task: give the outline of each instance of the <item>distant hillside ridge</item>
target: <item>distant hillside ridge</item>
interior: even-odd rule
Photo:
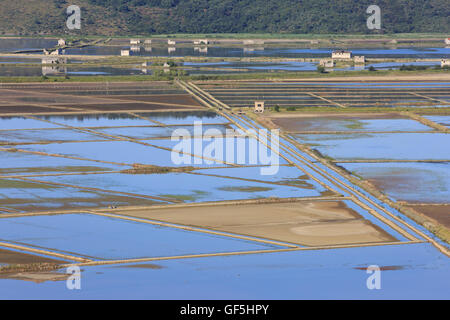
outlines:
[[[79,5],[82,11],[82,30],[73,32],[87,35],[114,35],[190,33],[258,33],[321,34],[423,33],[444,33],[450,31],[450,1],[446,0],[272,0],[75,0],[71,1],[61,0],[0,0],[0,35],[42,35],[63,34],[68,32],[65,22],[67,18],[66,9],[69,5]],[[367,18],[371,15],[365,12],[370,5],[378,5],[381,9],[381,30],[369,30],[366,24]]]

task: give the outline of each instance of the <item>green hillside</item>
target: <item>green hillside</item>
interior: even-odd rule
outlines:
[[[65,9],[69,4],[78,4],[82,9],[82,34],[94,35],[160,34],[165,33],[313,33],[350,33],[354,34],[393,33],[422,33],[437,32],[444,33],[450,31],[450,2],[446,0],[346,0],[333,1],[329,0],[75,0],[71,1],[61,0],[0,0],[0,33],[17,35],[48,34],[62,34],[66,32],[65,23],[66,16]],[[377,31],[368,30],[366,26],[367,7],[372,4],[378,4],[382,10],[382,30]]]

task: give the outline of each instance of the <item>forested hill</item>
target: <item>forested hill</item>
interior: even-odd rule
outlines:
[[[5,34],[60,34],[65,32],[66,7],[72,4],[79,5],[82,9],[82,33],[87,34],[106,34],[110,35],[180,33],[375,33],[367,28],[366,23],[368,6],[374,4],[380,6],[382,13],[382,29],[379,33],[418,33],[439,32],[444,33],[450,31],[450,0],[265,0],[69,0],[0,0],[0,33]]]

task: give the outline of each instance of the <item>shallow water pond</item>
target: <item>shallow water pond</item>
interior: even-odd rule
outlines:
[[[123,141],[89,142],[52,143],[44,145],[26,145],[16,147],[25,150],[59,154],[69,156],[74,156],[88,159],[112,162],[121,164],[130,165],[137,163],[161,166],[197,166],[222,165],[222,162],[211,161],[212,163],[207,162],[200,158],[187,155],[183,155],[180,161],[180,153],[176,152],[172,152],[171,146],[175,146],[177,142],[172,142],[169,140],[149,140],[142,142],[143,144],[133,142]],[[168,149],[162,149],[153,147],[150,145],[163,146]],[[195,150],[191,148],[192,154],[195,154]],[[172,156],[176,156],[176,160],[173,160]],[[199,151],[201,156],[202,150]],[[181,148],[176,150],[181,151]],[[221,160],[216,157],[215,159]]]
[[[143,205],[164,204],[167,202],[140,197],[135,197],[114,193],[110,193],[101,191],[84,189],[73,187],[49,184],[33,181],[27,181],[16,179],[0,179],[0,206],[20,211],[34,211],[57,210],[80,208],[95,208],[102,207],[106,208],[112,205]]]
[[[36,118],[46,120],[65,125],[79,127],[93,127],[116,126],[122,126],[145,125],[153,125],[150,121],[136,117],[130,114],[122,113],[109,113],[104,114],[80,115],[62,115],[40,116],[36,116]]]
[[[41,180],[60,183],[68,183],[81,186],[101,188],[117,191],[153,196],[188,202],[218,201],[275,197],[282,198],[320,196],[325,189],[321,186],[310,184],[306,186],[288,186],[249,181],[183,173],[149,174],[134,174],[112,173],[111,174],[93,175],[82,175],[60,176],[42,177]]]
[[[227,127],[223,125],[204,125],[201,129],[197,129],[193,126],[187,126],[153,127],[135,127],[115,128],[99,129],[95,130],[106,134],[125,137],[129,137],[135,139],[145,139],[159,137],[171,137],[173,133],[181,130],[189,132],[191,135],[198,134],[205,134],[208,130],[213,129],[223,134],[226,134]]]
[[[65,281],[37,283],[13,280],[0,280],[0,297],[7,299],[208,299],[307,299],[448,299],[450,261],[428,243],[328,250],[270,253],[265,254],[158,261],[108,266],[82,267],[82,290],[67,290]],[[366,284],[368,276],[366,271],[367,267],[375,264],[381,267],[381,290],[368,290]]]
[[[0,117],[0,129],[29,129],[52,128],[58,128],[59,126],[49,123],[33,119],[29,119],[24,117]]]
[[[196,170],[195,172],[204,174],[245,179],[251,179],[284,184],[288,184],[305,188],[324,189],[312,179],[311,179],[302,171],[296,167],[283,165],[276,168],[276,174],[268,174],[271,173],[270,167],[239,167],[235,168],[231,167],[220,169],[212,169]]]
[[[75,130],[65,129],[57,129],[53,130],[20,130],[4,131],[0,131],[0,141],[18,143],[31,142],[33,143],[47,141],[78,141],[83,140],[87,141],[91,140],[105,140],[105,138],[97,135],[86,133],[80,132]]]
[[[305,118],[288,119],[279,118],[275,118],[275,122],[288,122],[288,130],[293,131],[318,131],[316,132],[325,131],[374,131],[431,131],[433,129],[418,122],[410,119],[366,119],[362,118],[342,119],[322,117],[324,118],[315,118],[311,119]]]
[[[0,175],[21,174],[45,174],[58,173],[81,172],[104,171],[121,170],[127,167],[110,164],[88,161],[78,160],[60,157],[46,156],[35,154],[31,154],[19,152],[12,152],[0,151]]]
[[[450,116],[448,115],[438,115],[434,116],[428,115],[426,115],[422,117],[424,117],[428,119],[444,126],[446,126],[450,128]]]
[[[262,143],[251,137],[222,137],[220,136],[211,138],[205,137],[203,139],[186,137],[184,134],[178,137],[174,137],[170,140],[151,140],[152,144],[172,150],[191,153],[197,155],[203,155],[204,159],[196,159],[206,164],[213,164],[212,161],[218,159],[224,161],[229,164],[248,165],[268,165],[289,164],[286,160],[278,155],[276,151],[270,150]],[[172,161],[181,161],[187,165],[191,164],[191,159],[175,156]],[[214,131],[207,131],[206,134],[214,134]],[[217,131],[215,134],[219,135],[221,131]],[[277,144],[268,144],[272,147]],[[236,133],[241,133],[237,129]]]
[[[419,160],[434,159],[432,160],[450,159],[450,148],[444,148],[450,144],[450,135],[441,133],[381,133],[379,134],[341,134],[337,135],[333,134],[295,134],[293,136],[298,142],[311,145],[311,147],[318,150],[325,155],[337,159],[385,159],[408,160]]]
[[[131,221],[89,214],[67,214],[62,215],[9,218],[0,218],[0,227],[3,231],[1,237],[5,241],[77,255],[94,259],[109,260],[132,258],[161,257],[193,254],[271,249],[280,247],[272,245],[201,233]]]
[[[339,165],[365,179],[369,180],[384,192],[393,198],[397,200],[412,202],[450,203],[450,162],[444,163],[341,163]]]
[[[150,113],[140,113],[139,115],[150,118],[154,120],[158,121],[167,125],[174,124],[178,125],[183,124],[188,125],[192,125],[196,122],[202,121],[202,123],[209,124],[227,123],[230,121],[225,118],[219,115],[214,112],[206,111],[196,111],[186,112],[180,111],[182,112],[169,112],[162,113],[158,112]]]

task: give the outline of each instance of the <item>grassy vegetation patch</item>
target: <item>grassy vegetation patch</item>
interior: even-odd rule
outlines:
[[[194,190],[193,189],[192,194],[184,195],[180,194],[176,195],[172,194],[166,194],[158,195],[161,197],[177,200],[184,201],[194,201],[206,196],[209,195],[209,192],[207,192],[199,190]]]
[[[180,167],[168,167],[152,165],[133,164],[133,167],[130,169],[122,170],[121,173],[130,174],[161,174],[175,172],[189,172],[195,170],[195,168],[190,166]]]
[[[15,173],[35,173],[58,172],[100,172],[109,170],[106,168],[92,166],[57,166],[53,167],[29,167],[7,168],[0,168],[0,173],[4,174]]]
[[[364,124],[362,122],[355,120],[348,120],[352,122],[350,124],[346,124],[345,127],[352,130],[362,130],[364,128]]]
[[[60,265],[52,263],[32,263],[30,264],[13,264],[2,266],[0,266],[0,274],[16,273],[29,272],[41,272],[54,271],[60,269],[61,267]]]

